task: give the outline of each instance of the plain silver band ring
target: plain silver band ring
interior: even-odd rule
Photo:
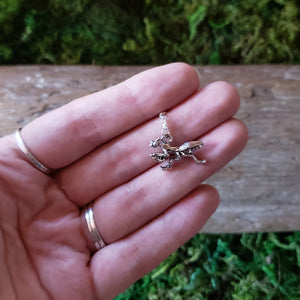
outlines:
[[[42,172],[46,174],[50,174],[54,172],[56,170],[52,169],[51,169],[45,166],[39,161],[35,158],[35,157],[30,151],[25,144],[22,138],[20,133],[21,129],[17,129],[15,133],[15,136],[18,146],[20,149],[31,163],[32,165]]]
[[[94,217],[92,205],[91,205],[84,211],[83,215],[83,219],[85,223],[85,225],[87,225],[83,227],[88,229],[84,231],[88,233],[88,237],[92,243],[91,242],[90,250],[93,252],[97,251],[105,247],[106,245],[101,236],[95,222]]]

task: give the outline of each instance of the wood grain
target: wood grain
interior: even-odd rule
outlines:
[[[211,178],[207,182],[217,187],[221,195],[221,204],[218,210],[204,228],[202,232],[234,232],[281,231],[300,230],[300,138],[299,134],[300,126],[300,66],[265,66],[197,66],[202,80],[203,85],[216,80],[226,80],[237,87],[241,96],[241,105],[238,115],[246,124],[249,130],[249,143],[243,153]],[[8,67],[2,66],[0,70],[0,137],[12,133],[16,128],[21,127],[35,118],[72,100],[81,96],[103,89],[123,80],[150,67],[120,66],[109,67],[93,66],[18,66]]]

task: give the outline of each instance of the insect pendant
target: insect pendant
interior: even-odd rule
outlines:
[[[171,169],[174,161],[179,161],[183,157],[191,157],[198,164],[204,164],[207,162],[204,159],[200,160],[195,157],[194,152],[198,150],[203,147],[203,142],[199,141],[193,141],[187,142],[178,147],[171,146],[170,144],[173,139],[170,133],[166,122],[166,118],[165,113],[160,113],[159,117],[160,117],[162,124],[163,129],[162,132],[162,137],[151,140],[149,146],[154,148],[159,147],[161,148],[162,152],[156,153],[150,153],[150,157],[159,162],[162,162],[168,160],[168,162],[166,165],[162,165],[161,168],[163,170]]]

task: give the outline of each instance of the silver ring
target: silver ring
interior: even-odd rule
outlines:
[[[83,215],[83,219],[85,224],[84,229],[85,233],[87,233],[87,236],[91,242],[89,246],[90,250],[93,252],[95,252],[105,247],[106,245],[101,236],[95,222],[94,217],[93,210],[92,206],[90,206],[84,211]]]
[[[22,138],[20,133],[21,129],[19,129],[15,131],[15,136],[18,146],[20,149],[31,163],[32,165],[42,172],[46,174],[50,174],[54,172],[56,170],[48,168],[44,165],[33,155],[25,144]]]

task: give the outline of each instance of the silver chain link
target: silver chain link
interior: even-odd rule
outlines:
[[[162,129],[162,139],[167,139],[169,143],[170,142],[173,140],[173,139],[170,133],[170,131],[167,124],[167,119],[166,114],[165,112],[161,112],[159,115],[160,121],[161,119]]]

